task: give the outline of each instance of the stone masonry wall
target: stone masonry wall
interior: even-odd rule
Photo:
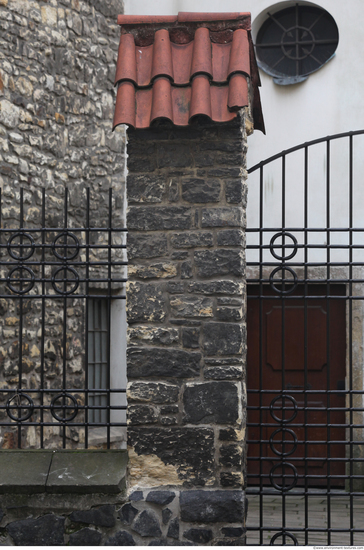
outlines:
[[[90,186],[91,202],[91,224],[106,227],[108,216],[108,188],[114,188],[113,218],[115,225],[124,226],[123,201],[125,193],[125,129],[121,126],[112,134],[112,125],[115,91],[113,85],[119,38],[117,15],[123,11],[122,0],[0,0],[0,185],[2,196],[1,224],[6,228],[19,227],[19,188],[24,187],[25,225],[32,228],[41,226],[41,188],[46,187],[46,225],[57,228],[63,224],[64,188],[70,189],[68,226],[85,226],[85,188]],[[17,303],[0,300],[0,388],[14,388],[17,384],[19,348]],[[23,388],[36,388],[39,384],[39,363],[41,354],[40,303],[23,301],[26,315],[23,339]],[[62,363],[62,307],[47,302],[45,325],[45,386],[57,387]],[[80,301],[70,302],[67,313],[67,330],[71,336],[68,349],[67,364],[69,380],[72,387],[82,387],[85,368],[83,351],[84,311]],[[22,431],[22,447],[39,448],[39,438],[34,426]],[[9,448],[17,445],[16,431],[4,427],[0,432],[0,447]],[[45,429],[45,446],[54,448],[62,445],[58,427]],[[83,438],[76,429],[66,435],[69,448],[84,446]],[[0,419],[7,420],[5,412],[1,410]]]
[[[245,236],[246,174],[245,169],[246,147],[245,119],[243,115],[228,125],[198,125],[183,129],[160,128],[155,130],[128,132],[128,278],[127,296],[128,346],[127,354],[128,398],[129,492],[134,506],[142,506],[145,521],[159,527],[143,533],[146,545],[153,536],[162,544],[243,544],[245,529],[245,426],[246,404],[245,369],[246,334],[245,315]],[[174,502],[173,514],[165,507],[162,523],[158,521],[148,496],[151,486]]]

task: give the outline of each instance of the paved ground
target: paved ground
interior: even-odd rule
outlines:
[[[364,545],[364,532],[354,534],[354,540],[351,544],[350,533],[340,532],[332,532],[330,543],[328,539],[328,533],[309,531],[307,543],[304,532],[294,531],[305,527],[305,501],[304,496],[296,495],[291,493],[286,499],[286,527],[297,539],[299,545],[351,545],[360,546]],[[320,496],[313,494],[308,496],[308,520],[307,525],[309,529],[328,528],[328,515],[330,515],[332,528],[341,530],[350,529],[350,498],[344,491],[336,497],[332,496],[329,504],[326,496]],[[258,495],[248,495],[249,502],[247,527],[259,527],[259,512],[260,498],[263,498],[263,545],[269,544],[274,534],[281,530],[282,522],[282,497],[274,494],[269,494],[262,497]],[[352,507],[353,511],[353,529],[364,529],[364,496],[353,497]],[[261,544],[259,531],[248,531],[247,545]],[[282,545],[282,538],[277,538],[276,544]],[[285,544],[290,544],[289,539]],[[330,514],[327,513],[330,507]]]

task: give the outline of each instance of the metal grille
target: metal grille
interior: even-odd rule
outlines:
[[[364,131],[356,131],[312,141],[275,155],[250,169],[247,241],[248,323],[248,361],[247,374],[248,396],[248,544],[360,545],[364,543],[363,513],[364,509],[364,454],[363,389],[364,355],[363,350],[364,304],[364,191],[361,177],[364,167]]]
[[[44,190],[33,195],[22,189],[10,199],[7,195],[1,197],[0,222],[0,286],[1,332],[0,439],[3,448],[79,448],[98,447],[109,448],[121,445],[125,423],[126,397],[125,384],[121,387],[112,383],[120,380],[120,371],[125,371],[125,364],[119,353],[118,363],[113,358],[112,323],[123,323],[112,314],[113,304],[125,299],[126,229],[121,227],[121,214],[113,206],[115,202],[111,190],[105,194],[95,195],[88,189],[73,197],[66,188],[63,198]],[[95,305],[102,303],[102,357],[99,362],[95,354],[95,340],[101,335],[94,333],[97,314]]]

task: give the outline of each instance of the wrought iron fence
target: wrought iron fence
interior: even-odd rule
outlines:
[[[119,342],[122,337],[123,308],[126,261],[125,242],[126,229],[121,226],[121,213],[113,206],[114,200],[111,189],[105,194],[94,195],[88,188],[73,197],[66,188],[63,197],[44,190],[30,194],[27,190],[21,189],[10,196],[1,196],[0,219],[0,338],[0,439],[2,448],[59,448],[118,447],[122,445],[126,405],[126,391],[125,368]]]
[[[248,544],[362,545],[364,541],[363,515],[364,507],[364,338],[364,191],[361,177],[364,167],[364,130],[326,137],[294,147],[262,162],[250,169],[247,241],[248,323],[248,492],[249,497]]]

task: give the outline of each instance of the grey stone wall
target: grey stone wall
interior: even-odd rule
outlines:
[[[163,494],[163,487],[168,486],[176,496],[175,527],[152,533],[169,545],[172,541],[215,544],[241,544],[244,540],[245,433],[246,399],[245,374],[246,333],[245,316],[245,236],[246,174],[245,169],[246,147],[245,119],[243,115],[228,125],[198,125],[183,129],[160,128],[155,130],[128,132],[127,222],[128,230],[128,280],[127,294],[128,348],[127,352],[128,400],[129,490],[137,493],[144,507],[148,502],[147,490],[154,486]]]
[[[90,187],[92,225],[106,227],[108,216],[108,188],[114,188],[114,222],[120,226],[126,225],[123,216],[123,201],[125,193],[125,129],[121,127],[111,133],[115,92],[113,85],[119,38],[117,15],[123,11],[122,0],[0,0],[0,185],[2,196],[1,222],[3,227],[19,227],[19,188],[24,187],[24,209],[25,225],[32,228],[41,226],[41,188],[46,187],[46,226],[57,227],[63,224],[64,188],[68,187],[70,191],[68,226],[82,226],[85,222],[85,188]],[[0,388],[13,388],[17,386],[19,346],[17,302],[2,300],[0,306]],[[23,388],[38,388],[40,373],[39,364],[41,352],[40,301],[24,302]],[[62,367],[62,307],[48,301],[46,305],[45,328],[45,387],[56,387]],[[84,383],[84,314],[82,302],[70,301],[67,313],[67,330],[71,336],[67,358],[68,374],[72,387],[82,388]],[[39,447],[39,438],[34,426],[22,431],[22,445],[26,448]],[[0,431],[0,447],[9,448],[18,444],[15,430],[5,428]],[[45,429],[45,446],[49,448],[62,446],[58,427]],[[80,430],[71,430],[67,435],[67,445],[72,448],[85,446]],[[6,420],[6,413],[1,410],[0,419]]]

